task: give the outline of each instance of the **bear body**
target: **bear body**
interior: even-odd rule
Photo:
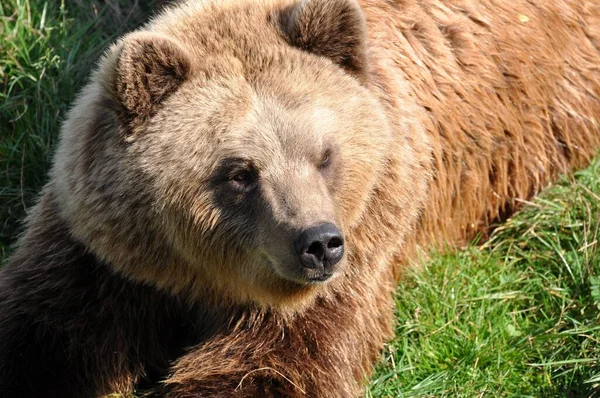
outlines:
[[[356,396],[392,329],[393,293],[400,266],[409,262],[419,245],[462,244],[514,212],[519,202],[532,196],[560,174],[585,165],[600,149],[600,73],[600,3],[593,1],[494,2],[442,1],[307,0],[302,2],[225,0],[216,2],[192,1],[168,9],[138,31],[124,37],[108,51],[64,123],[52,173],[14,254],[0,273],[0,382],[4,396],[99,396],[115,391],[126,394],[137,388],[157,397]]]

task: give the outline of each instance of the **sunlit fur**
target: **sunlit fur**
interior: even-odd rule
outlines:
[[[62,394],[129,392],[148,368],[164,370],[173,353],[150,355],[170,344],[198,344],[177,360],[153,392],[158,396],[261,396],[356,397],[391,330],[395,279],[414,258],[419,246],[463,244],[505,218],[560,174],[585,165],[600,147],[598,125],[600,86],[600,5],[595,1],[449,1],[309,0],[303,1],[190,1],[166,10],[139,31],[123,38],[109,50],[65,121],[51,177],[17,250],[0,277],[0,384],[9,389],[32,369],[41,374],[46,363],[30,349],[22,362],[11,361],[18,332],[24,328],[16,314],[26,312],[51,335],[27,343],[62,358],[60,339],[69,340],[68,357],[81,366],[55,370],[60,377],[72,379]],[[345,235],[346,254],[336,278],[325,284],[307,284],[294,279],[291,242],[296,231],[322,221],[335,222]],[[53,305],[78,303],[68,281],[93,265],[107,282],[84,281],[94,300],[51,320],[45,311],[46,285],[68,292],[53,299]],[[250,161],[260,174],[257,191],[233,194],[220,173],[232,158]],[[171,313],[182,324],[191,324],[184,343],[164,335],[148,314],[154,314],[164,329]],[[80,347],[85,331],[77,322],[106,325],[95,341]],[[130,287],[157,294],[138,303],[126,293]],[[318,169],[323,153],[332,150],[330,169]],[[45,275],[43,285],[30,275]],[[63,256],[73,252],[85,260]]]
[[[102,64],[98,77],[87,89],[67,120],[57,158],[53,181],[64,218],[68,220],[75,236],[124,274],[196,300],[201,296],[217,297],[218,301],[251,302],[284,311],[308,304],[322,288],[292,283],[278,276],[278,269],[298,262],[291,251],[294,232],[319,222],[333,221],[347,234],[360,222],[377,178],[386,161],[384,154],[394,140],[381,106],[361,83],[325,58],[314,57],[287,44],[275,21],[270,26],[244,25],[244,21],[266,20],[273,9],[254,5],[232,10],[188,10],[182,20],[159,19],[149,26],[162,35],[136,33],[115,46]],[[129,131],[119,132],[119,114],[105,115],[105,103],[114,97],[127,104],[151,102],[142,97],[144,90],[131,90],[118,79],[131,79],[128,68],[135,70],[140,61],[129,52],[144,46],[143,42],[168,38],[165,46],[181,45],[182,63],[189,62],[189,73],[176,92],[166,98],[148,120],[128,119]],[[227,191],[225,181],[215,181],[221,162],[238,158],[249,159],[260,172],[259,194],[235,195]],[[405,155],[404,164],[395,171],[425,188],[417,172],[411,171],[413,154],[403,140],[396,144]],[[333,153],[330,175],[324,175],[317,168],[324,151],[331,146]],[[261,40],[253,45],[262,50],[244,54],[237,44],[255,38]],[[82,131],[102,135],[102,146],[86,144]],[[102,166],[94,174],[81,167],[81,157]],[[404,223],[409,227],[417,218],[407,205]],[[123,218],[129,222],[125,228],[114,228],[112,220]],[[99,123],[106,123],[111,116],[116,126],[97,127]],[[231,26],[224,26],[224,16],[232,18]],[[224,39],[219,29],[226,29],[230,39]],[[131,208],[147,212],[133,216]],[[93,209],[86,205],[92,199],[96,205]],[[410,201],[402,194],[397,201]],[[116,80],[116,88],[106,84]],[[100,114],[101,121],[89,116]],[[131,66],[125,61],[132,56]]]

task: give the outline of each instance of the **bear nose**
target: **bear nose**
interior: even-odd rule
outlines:
[[[342,259],[344,252],[344,242],[343,235],[333,223],[325,223],[310,227],[301,232],[295,242],[295,249],[303,266],[310,269],[315,269],[324,272],[331,268]]]

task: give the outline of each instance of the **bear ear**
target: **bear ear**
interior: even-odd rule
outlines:
[[[358,4],[353,0],[304,0],[283,11],[280,20],[283,31],[292,45],[304,50],[330,59],[361,80],[366,76],[366,49],[367,31],[364,15]]]
[[[114,79],[114,92],[124,112],[124,116],[131,129],[137,127],[153,114],[162,101],[178,89],[181,84],[188,78],[191,68],[191,62],[186,50],[173,40],[166,36],[148,32],[132,33],[124,39],[116,61]]]

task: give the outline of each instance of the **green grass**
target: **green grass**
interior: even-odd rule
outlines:
[[[407,276],[398,288],[396,338],[387,346],[367,393],[367,397],[477,397],[481,396],[532,397],[600,397],[600,164],[598,160],[587,169],[560,181],[498,230],[484,247],[472,247],[453,255],[433,255],[426,267]],[[74,1],[0,0],[0,261],[7,256],[18,232],[26,209],[31,205],[45,180],[61,120],[103,48],[118,35],[140,24],[154,1],[112,0]]]
[[[125,30],[141,23],[152,1],[138,2],[131,0],[47,0],[0,0],[0,255],[6,255],[9,244],[13,242],[26,210],[34,201],[45,179],[55,144],[60,123],[75,95],[85,82],[86,77],[106,45]]]
[[[383,360],[371,382],[368,397],[423,397],[430,396],[467,397],[490,396],[523,397],[600,397],[600,160],[570,179],[564,178],[497,230],[484,247],[473,247],[452,255],[435,255],[423,270],[413,272],[400,284],[397,294],[397,313],[396,338],[386,347]]]

